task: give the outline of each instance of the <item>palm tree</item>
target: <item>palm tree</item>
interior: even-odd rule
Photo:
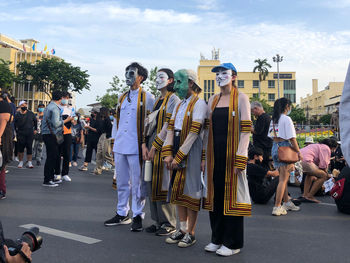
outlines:
[[[259,99],[260,97],[261,90],[260,89],[261,85],[261,81],[264,81],[268,75],[269,71],[267,69],[272,67],[267,61],[267,59],[257,59],[253,62],[258,64],[253,69],[254,74],[257,70],[259,73]]]

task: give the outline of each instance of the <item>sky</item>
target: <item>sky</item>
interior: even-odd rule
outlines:
[[[197,69],[201,52],[206,58],[211,58],[211,51],[214,47],[220,49],[220,62],[232,62],[239,71],[250,72],[254,67],[254,60],[267,58],[272,66],[271,71],[278,71],[271,58],[278,53],[285,58],[280,65],[280,71],[295,71],[297,82],[297,101],[308,93],[312,94],[312,79],[319,79],[319,90],[323,89],[330,81],[344,81],[346,72],[350,59],[350,0],[296,0],[292,1],[278,0],[158,0],[82,1],[74,1],[0,0],[0,33],[16,39],[34,38],[40,42],[38,49],[43,49],[45,45],[56,50],[56,55],[73,64],[87,70],[90,76],[91,89],[77,96],[77,108],[96,101],[96,95],[103,95],[110,86],[109,83],[115,74],[124,79],[124,69],[130,62],[137,61],[149,69],[156,67],[168,67],[175,71],[182,68]]]

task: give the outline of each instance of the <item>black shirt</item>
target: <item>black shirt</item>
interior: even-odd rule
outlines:
[[[97,130],[97,132],[96,132],[89,129],[88,128],[87,137],[87,141],[90,142],[97,143],[99,139],[100,135]],[[94,118],[90,118],[90,127],[97,129],[98,127],[98,121],[93,119]]]
[[[106,138],[110,138],[111,137],[112,125],[111,121],[108,116],[108,118],[107,118],[103,120],[98,120],[97,123],[97,128],[99,135],[106,133]]]
[[[12,114],[11,106],[10,105],[8,102],[2,100],[1,102],[0,100],[0,113],[8,113]]]
[[[20,113],[22,112],[17,112],[15,116],[15,125],[17,133],[22,134],[28,134],[33,133],[34,130],[37,130],[37,119],[33,112],[29,111],[28,111],[24,114]]]
[[[266,113],[263,113],[258,117],[254,126],[253,141],[254,146],[260,148],[265,151],[266,148],[271,148],[272,146],[272,139],[267,136],[271,120],[270,116]]]
[[[247,170],[248,184],[251,197],[252,195],[253,200],[262,192],[263,192],[265,187],[264,180],[268,171],[267,169],[261,166],[256,164],[248,163],[247,166]]]

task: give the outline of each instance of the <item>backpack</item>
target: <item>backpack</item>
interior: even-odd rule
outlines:
[[[344,167],[336,180],[335,184],[331,191],[331,195],[334,199],[336,204],[339,211],[343,213],[350,214],[350,169],[348,166]]]

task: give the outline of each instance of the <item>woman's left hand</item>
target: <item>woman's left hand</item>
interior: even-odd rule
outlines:
[[[238,168],[234,168],[234,171],[236,175],[238,175],[242,173],[243,169]]]
[[[175,162],[175,158],[172,162],[171,166],[172,170],[178,170],[179,168],[179,167],[176,161]]]

